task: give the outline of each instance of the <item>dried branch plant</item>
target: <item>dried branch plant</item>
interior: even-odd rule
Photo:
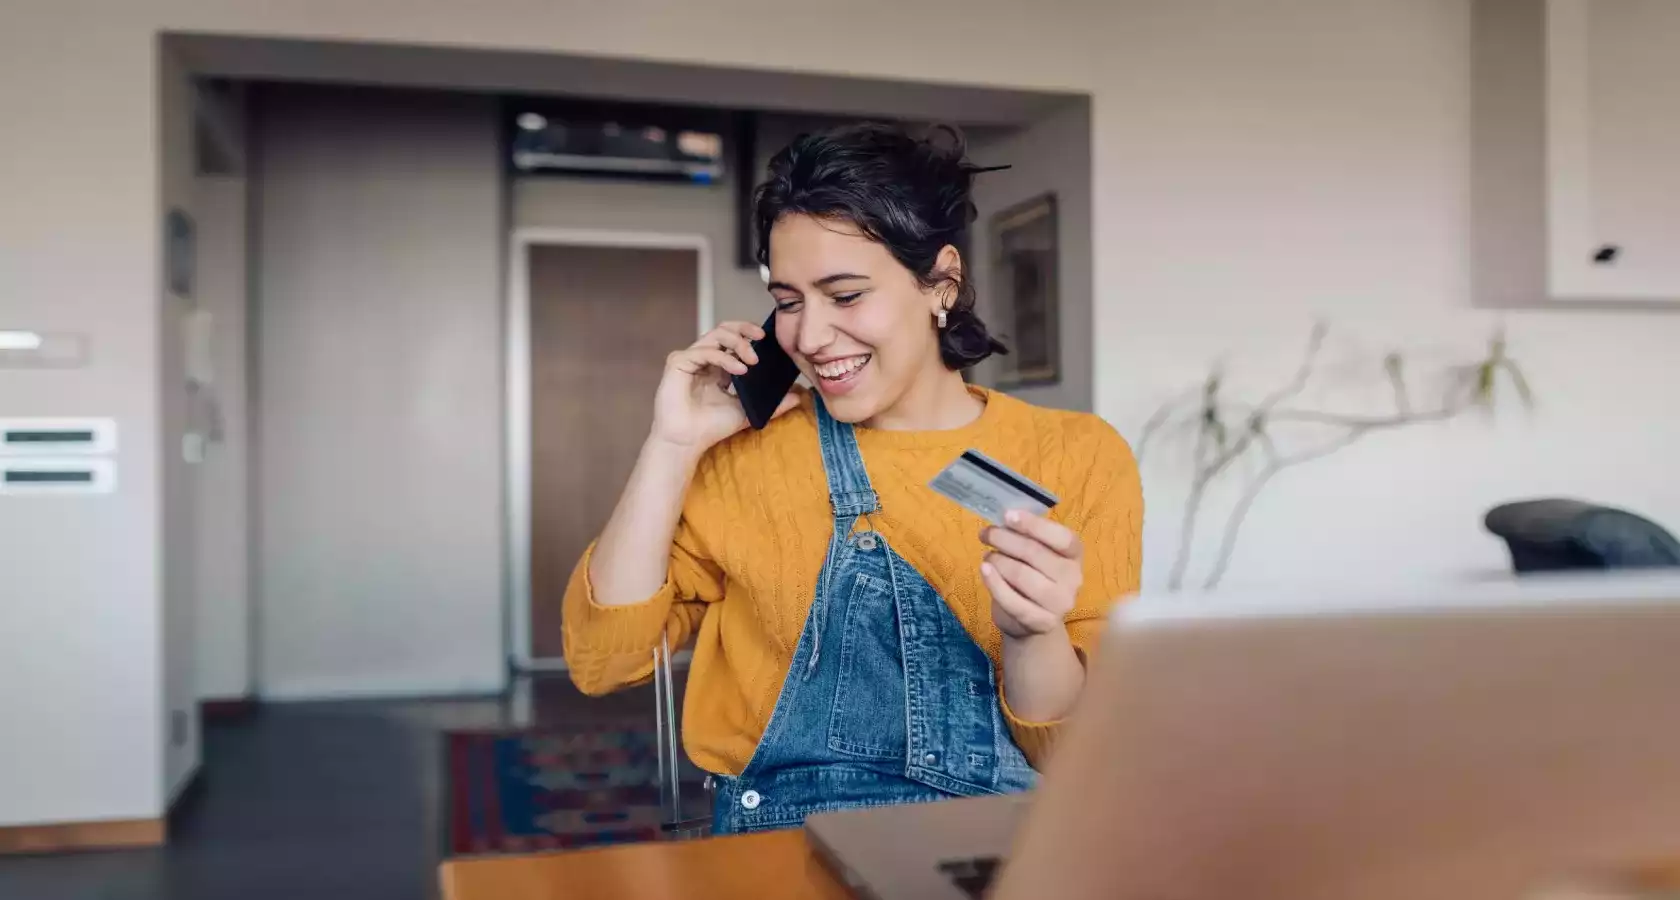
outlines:
[[[1163,405],[1147,423],[1137,444],[1140,461],[1153,441],[1168,433],[1193,430],[1192,479],[1180,527],[1178,549],[1168,582],[1171,590],[1181,589],[1192,557],[1203,508],[1210,488],[1229,475],[1241,479],[1241,490],[1223,525],[1217,552],[1203,586],[1216,587],[1226,572],[1243,524],[1262,491],[1283,471],[1328,456],[1374,434],[1421,424],[1449,420],[1474,411],[1492,412],[1501,382],[1508,381],[1524,406],[1532,406],[1532,392],[1520,366],[1508,354],[1504,335],[1495,333],[1481,358],[1444,368],[1445,388],[1439,402],[1419,408],[1410,394],[1406,359],[1397,351],[1384,355],[1381,366],[1393,408],[1376,414],[1362,415],[1317,410],[1296,405],[1316,375],[1328,329],[1321,323],[1312,330],[1300,365],[1288,381],[1252,405],[1227,399],[1225,372],[1216,367],[1200,386]],[[1330,435],[1303,449],[1283,450],[1275,434],[1283,425],[1312,425]]]

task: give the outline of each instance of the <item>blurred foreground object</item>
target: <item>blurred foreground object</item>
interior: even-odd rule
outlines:
[[[1526,900],[1672,900],[1680,896],[1680,853],[1669,863],[1635,868],[1629,871],[1562,879],[1547,884]]]
[[[1507,503],[1490,510],[1484,520],[1485,527],[1508,544],[1516,573],[1574,570],[1671,567],[1680,566],[1680,543],[1663,527],[1631,512],[1570,499],[1550,498]]]
[[[1449,581],[1219,591],[1195,596],[1147,593],[1117,608],[1091,665],[1089,678],[1004,864],[991,900],[1531,900],[1565,897],[1672,899],[1680,855],[1680,716],[1674,715],[1673,686],[1680,675],[1680,573],[1665,571],[1557,574],[1473,584]]]

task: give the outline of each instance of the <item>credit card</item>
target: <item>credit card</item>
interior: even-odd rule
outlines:
[[[1053,494],[998,462],[971,448],[940,472],[929,484],[932,489],[995,525],[1003,526],[1005,514],[1013,509],[1040,515],[1046,513],[1059,502]]]

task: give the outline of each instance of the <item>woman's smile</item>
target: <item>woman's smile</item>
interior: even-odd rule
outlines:
[[[828,396],[840,396],[853,390],[865,374],[867,364],[872,360],[872,354],[861,354],[818,362],[812,360],[812,367],[817,377],[817,386],[822,393]]]

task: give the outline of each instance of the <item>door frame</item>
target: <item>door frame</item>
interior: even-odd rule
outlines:
[[[533,246],[562,246],[694,250],[697,255],[697,308],[696,337],[713,327],[715,317],[712,242],[702,234],[535,227],[512,229],[509,243],[508,296],[505,321],[505,448],[504,502],[507,519],[505,557],[509,662],[515,671],[563,671],[567,666],[562,658],[533,659],[530,633],[531,593],[531,394],[529,254]]]

